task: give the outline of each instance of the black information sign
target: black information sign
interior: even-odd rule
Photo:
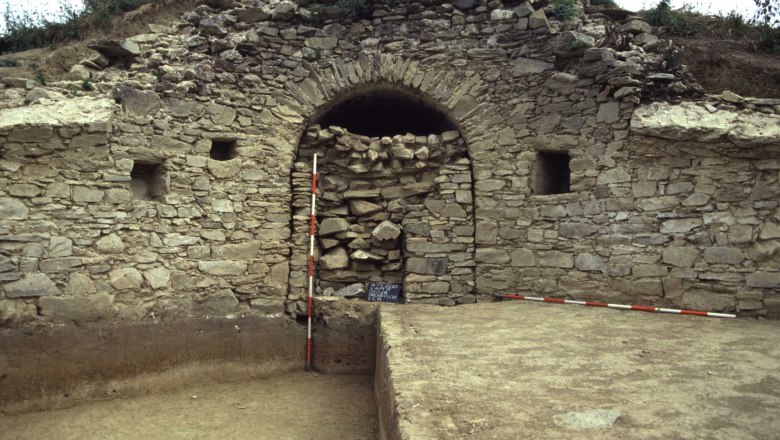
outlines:
[[[388,302],[399,303],[402,286],[399,284],[377,283],[368,283],[368,290],[367,297],[368,301],[383,302]]]

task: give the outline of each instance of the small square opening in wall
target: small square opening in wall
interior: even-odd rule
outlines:
[[[237,142],[233,139],[213,139],[210,151],[210,158],[219,161],[227,161],[233,159],[237,156],[236,146]]]
[[[135,161],[131,173],[130,189],[134,199],[139,200],[158,200],[166,194],[168,189],[168,181],[167,170],[164,164],[160,163],[153,163],[142,161]]]
[[[536,157],[535,178],[535,194],[540,195],[562,194],[570,192],[570,166],[569,168],[570,157],[568,153],[564,152],[538,152]]]

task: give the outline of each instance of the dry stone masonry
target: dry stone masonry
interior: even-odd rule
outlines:
[[[304,312],[311,156],[318,152],[322,164],[317,244],[318,295],[361,296],[370,280],[402,284],[405,301],[444,304],[492,300],[492,295],[513,292],[729,311],[768,317],[780,317],[780,101],[725,94],[706,97],[684,68],[671,63],[676,46],[653,35],[653,28],[624,11],[587,7],[575,22],[561,23],[533,3],[487,0],[369,2],[367,10],[343,9],[332,3],[241,0],[207,1],[175,22],[122,42],[97,42],[95,55],[77,65],[66,80],[43,88],[24,78],[3,78],[0,87],[0,325],[12,326]],[[401,115],[414,115],[414,128],[365,133],[348,125],[352,120],[397,122]],[[84,92],[81,79],[90,76],[96,90]],[[359,99],[386,103],[368,109]]]
[[[318,172],[322,177],[318,198],[320,223],[318,233],[319,268],[318,281],[320,294],[359,296],[365,292],[367,281],[404,284],[406,300],[424,300],[448,303],[472,294],[474,283],[474,225],[471,169],[465,143],[456,130],[421,137],[412,134],[378,137],[354,135],[335,125],[323,130],[316,125],[309,127],[299,148],[297,171],[293,173],[294,209],[296,213],[294,254],[302,257],[294,260],[296,278],[291,276],[291,299],[302,300],[305,292],[308,241],[306,220],[310,211],[311,165],[314,153],[320,157]]]

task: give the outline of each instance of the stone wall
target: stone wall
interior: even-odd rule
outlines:
[[[291,270],[298,274],[307,274],[309,240],[306,219],[310,213],[311,169],[314,153],[318,154],[318,174],[322,176],[318,196],[316,253],[318,257],[317,294],[356,297],[364,297],[368,281],[403,284],[405,301],[454,301],[472,293],[474,285],[474,229],[471,170],[465,143],[456,130],[420,137],[412,134],[378,137],[358,136],[334,126],[324,129],[316,125],[308,128],[299,148],[297,170],[293,175],[293,209],[296,214],[293,254],[302,258],[293,258]],[[298,309],[304,311],[308,277],[291,277],[290,299],[298,301]]]
[[[44,89],[25,81],[4,80],[0,132],[0,321],[3,325],[190,316],[300,312],[306,255],[300,248],[308,218],[305,205],[295,201],[309,191],[294,183],[309,171],[295,162],[312,151],[304,136],[308,127],[345,97],[391,89],[423,98],[453,122],[468,156],[437,168],[438,199],[413,201],[398,219],[411,273],[404,279],[409,296],[450,305],[455,298],[489,300],[496,293],[518,292],[681,306],[772,316],[780,310],[777,155],[780,102],[723,95],[698,104],[664,107],[639,105],[661,94],[679,102],[698,89],[684,73],[661,63],[669,42],[651,39],[651,27],[630,18],[616,25],[605,14],[583,15],[572,25],[548,20],[544,11],[525,2],[508,8],[496,2],[373,4],[366,17],[329,5],[316,8],[284,2],[243,1],[200,7],[159,32],[138,36],[104,54],[110,66],[89,72],[96,91],[78,91],[82,82],[61,82]],[[460,204],[467,222],[456,225],[443,220],[442,211]],[[560,194],[545,194],[540,180],[567,180]],[[438,265],[412,258],[447,259],[447,273],[439,274]],[[473,186],[473,239],[469,224],[468,186]]]

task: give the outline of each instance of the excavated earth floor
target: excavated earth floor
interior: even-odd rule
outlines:
[[[780,322],[749,319],[721,319],[596,309],[575,306],[511,302],[445,308],[410,306],[381,308],[377,376],[383,397],[379,399],[380,417],[391,438],[422,439],[777,439],[780,432]]]
[[[0,439],[54,438],[63,439],[211,439],[377,439],[381,428],[387,439],[431,440],[534,439],[776,439],[780,428],[780,322],[749,319],[719,319],[516,302],[468,305],[450,308],[418,305],[382,305],[378,313],[376,377],[360,373],[373,354],[373,306],[357,301],[340,301],[340,306],[319,305],[326,311],[329,331],[351,334],[343,340],[318,331],[320,349],[333,353],[320,359],[339,366],[352,361],[351,375],[243,371],[241,365],[230,367],[239,372],[231,375],[227,362],[211,361],[207,375],[203,366],[178,367],[129,381],[110,400],[92,400],[39,412],[0,411]],[[256,379],[224,382],[219,377],[252,377]]]
[[[65,409],[0,416],[0,440],[46,438],[66,440],[101,439],[132,440],[174,439],[297,440],[352,440],[377,439],[378,431],[373,395],[372,377],[364,375],[327,375],[299,372],[244,382],[220,383],[216,382],[190,385],[173,392],[156,393],[130,398],[88,403]]]

